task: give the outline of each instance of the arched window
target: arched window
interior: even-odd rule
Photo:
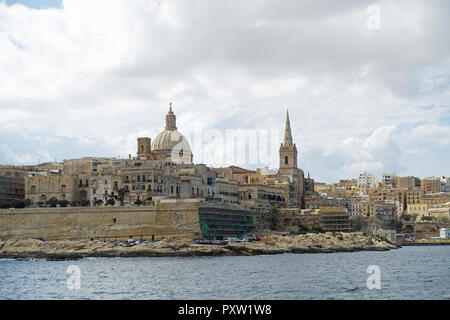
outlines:
[[[285,156],[285,165],[288,165],[289,164],[288,157],[289,156]]]
[[[35,193],[36,191],[36,186],[32,185],[31,188],[31,193]]]
[[[87,199],[87,192],[86,190],[81,190],[79,193],[79,197],[81,201],[82,199],[82,201]]]

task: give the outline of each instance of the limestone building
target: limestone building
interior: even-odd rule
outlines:
[[[422,191],[426,194],[431,193],[437,193],[441,192],[441,179],[438,177],[429,177],[422,179],[421,182]]]
[[[400,188],[412,189],[421,187],[421,181],[419,178],[412,176],[409,176],[405,177],[398,177],[397,180],[397,187]]]
[[[269,207],[274,205],[282,207],[293,207],[304,208],[305,182],[304,174],[302,170],[298,168],[298,162],[297,158],[298,152],[296,145],[293,141],[289,117],[289,113],[287,113],[285,125],[284,139],[280,146],[279,155],[280,162],[278,171],[273,171],[266,168],[260,168],[256,170],[251,170],[233,166],[225,168],[214,168],[213,171],[218,173],[221,177],[233,180],[239,184],[239,201],[253,207]],[[308,179],[308,187],[314,194],[314,180]]]
[[[281,207],[304,207],[305,182],[303,171],[298,168],[297,156],[298,152],[292,137],[289,117],[287,113],[284,139],[279,151],[280,159],[279,170],[260,169],[252,170],[235,167],[212,169],[203,164],[192,164],[193,157],[188,140],[177,130],[176,117],[171,106],[166,116],[164,130],[157,135],[153,141],[150,137],[138,137],[136,157],[130,155],[128,159],[86,157],[79,159],[67,159],[57,167],[51,166],[30,171],[25,179],[25,198],[31,200],[34,205],[44,205],[49,199],[65,200],[75,205],[87,206],[100,205],[130,205],[151,203],[159,199],[196,198],[203,198],[209,201],[235,204],[244,203],[253,207],[269,207],[273,205]],[[314,194],[314,180],[308,178],[307,189]]]
[[[375,175],[364,172],[365,173],[361,173],[358,178],[358,185],[360,186],[364,186],[368,189],[378,188],[378,181]]]

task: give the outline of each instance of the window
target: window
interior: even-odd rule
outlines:
[[[79,193],[79,197],[81,201],[86,200],[87,198],[87,191],[85,190],[81,190]]]
[[[36,188],[33,184],[33,186],[31,186],[31,193],[35,193],[36,192]]]
[[[285,165],[288,165],[289,164],[288,160],[288,156],[285,156]]]

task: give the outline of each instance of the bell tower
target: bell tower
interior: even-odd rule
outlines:
[[[292,172],[293,169],[297,169],[297,156],[298,152],[296,146],[296,145],[293,141],[292,137],[289,117],[289,113],[287,111],[286,122],[285,127],[284,140],[280,147],[279,153],[280,157],[280,173],[288,174]]]
[[[139,157],[149,157],[151,153],[151,139],[148,137],[139,137],[141,138],[137,138],[137,142],[138,146],[137,155]]]
[[[302,170],[298,168],[297,158],[298,154],[296,145],[293,141],[290,124],[289,113],[287,112],[286,118],[284,138],[283,142],[280,147],[279,153],[280,159],[280,165],[278,173],[280,177],[288,177],[288,185],[285,191],[285,199],[287,199],[286,203],[288,207],[293,207],[304,208],[304,174]]]

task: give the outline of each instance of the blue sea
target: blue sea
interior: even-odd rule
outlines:
[[[380,252],[332,253],[322,254],[292,254],[224,257],[146,258],[88,258],[74,261],[16,260],[0,259],[0,299],[205,299],[405,299],[450,299],[450,246],[438,246],[434,247],[406,247],[395,250]],[[368,288],[368,277],[377,276],[379,286],[373,289],[374,280]],[[372,273],[373,268],[378,270],[377,274]]]

